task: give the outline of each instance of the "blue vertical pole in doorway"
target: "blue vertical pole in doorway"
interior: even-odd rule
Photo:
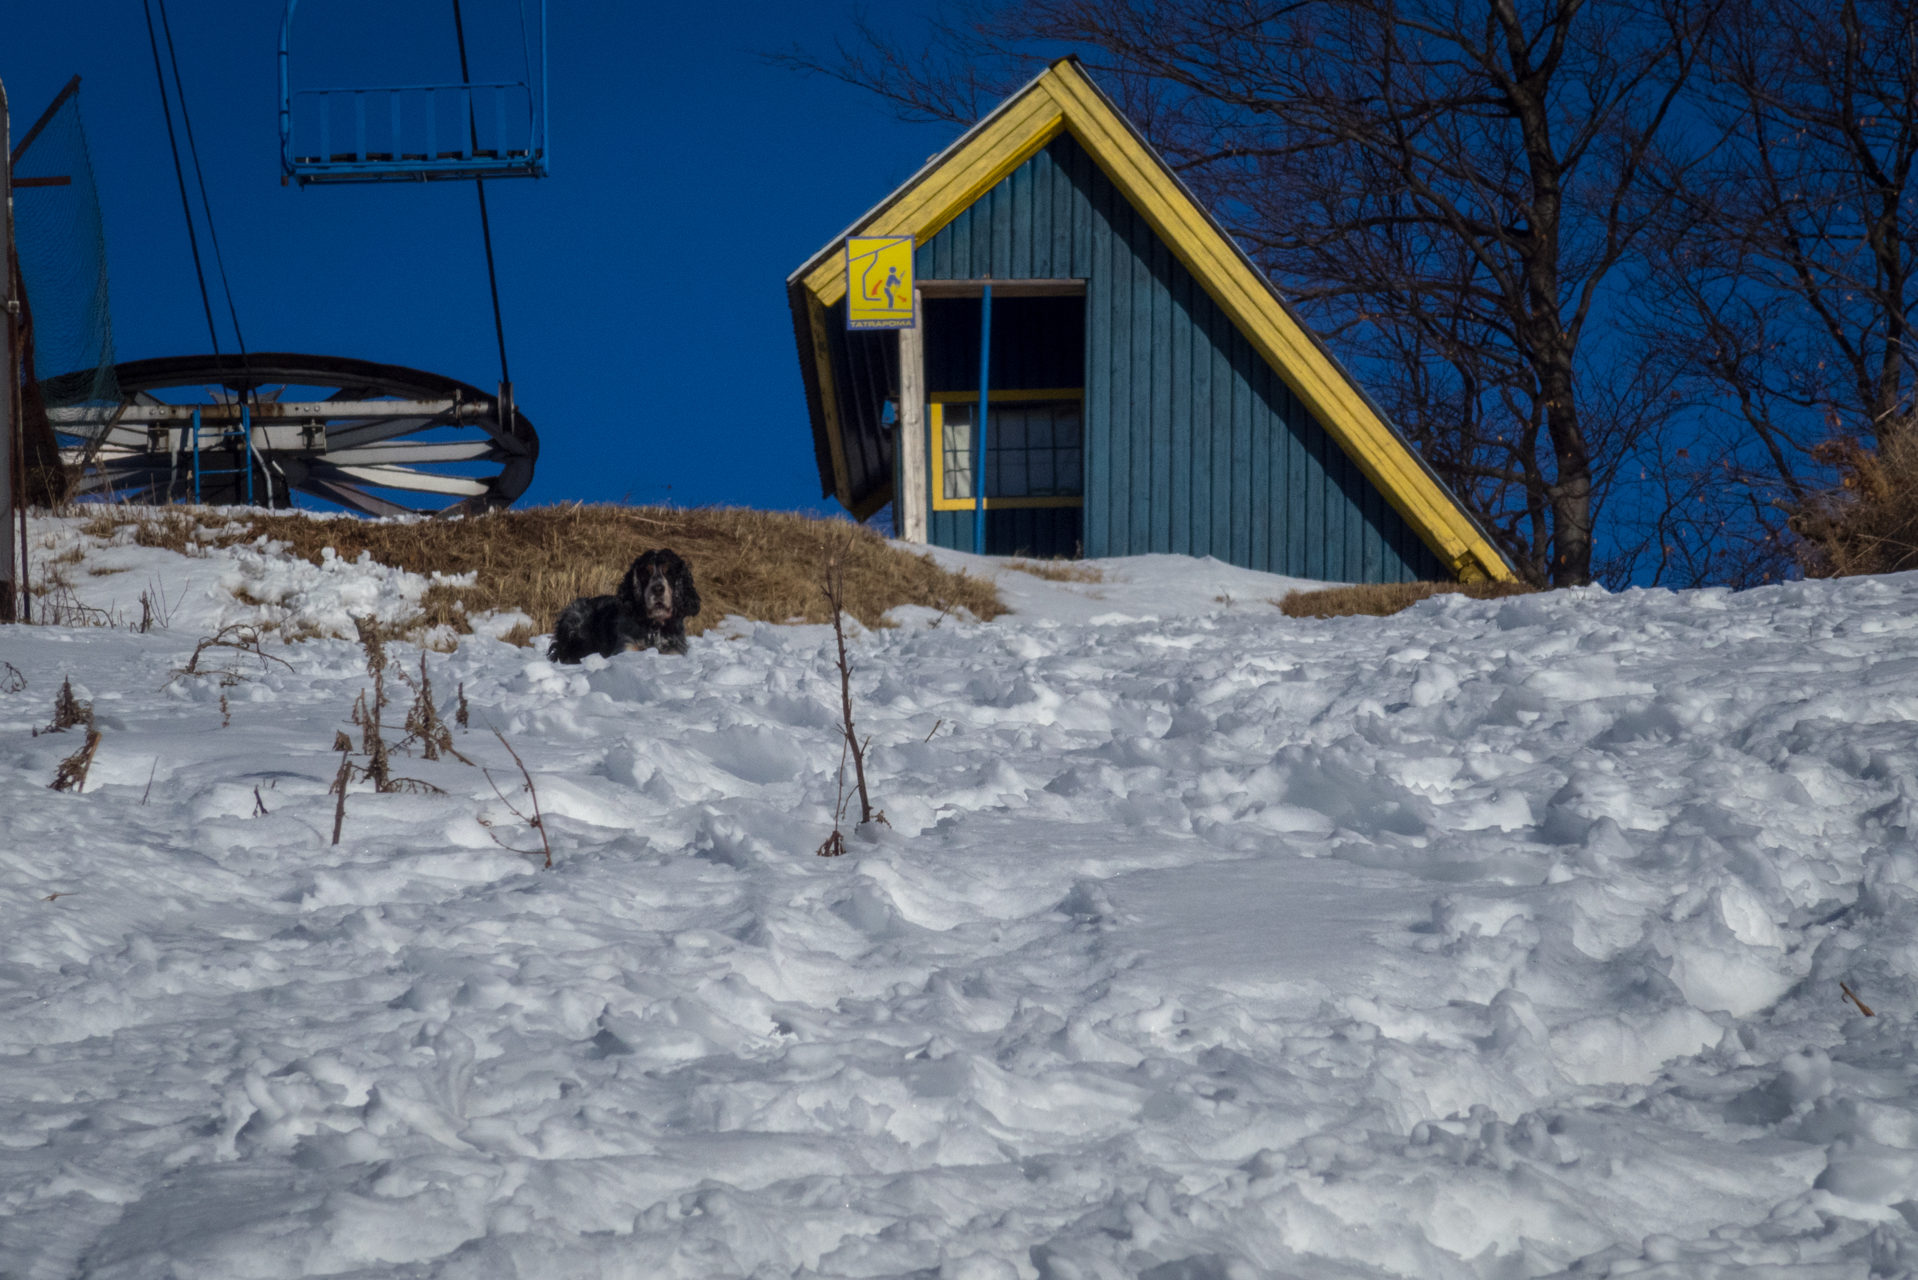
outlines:
[[[984,288],[982,299],[981,355],[979,393],[974,429],[976,449],[973,474],[975,502],[974,553],[980,555],[986,554],[985,516],[986,440],[989,397],[992,287],[988,282]]]

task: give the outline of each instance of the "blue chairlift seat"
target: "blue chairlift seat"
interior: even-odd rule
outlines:
[[[545,0],[539,0],[539,75],[537,87],[525,80],[406,86],[291,90],[289,79],[290,35],[296,0],[287,0],[279,52],[281,92],[280,124],[283,183],[322,184],[544,177],[547,173]],[[525,59],[530,77],[532,58]]]

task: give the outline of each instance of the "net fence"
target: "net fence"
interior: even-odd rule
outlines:
[[[22,300],[24,408],[29,501],[50,502],[63,498],[67,484],[60,470],[56,444],[85,445],[104,434],[120,404],[109,305],[109,281],[103,223],[75,79],[61,94],[51,112],[20,132],[13,156],[15,246]]]

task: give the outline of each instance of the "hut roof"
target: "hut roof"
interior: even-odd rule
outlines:
[[[1504,557],[1438,476],[1311,330],[1299,321],[1278,291],[1090,77],[1075,57],[1055,61],[821,249],[787,279],[823,490],[863,517],[884,504],[886,492],[854,495],[836,424],[838,415],[824,328],[826,311],[847,293],[843,249],[850,236],[909,235],[921,245],[1063,132],[1074,138],[1412,529],[1463,580],[1511,580],[1515,575]]]

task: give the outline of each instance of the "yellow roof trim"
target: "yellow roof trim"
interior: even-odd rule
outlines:
[[[1382,418],[1351,379],[1288,310],[1268,282],[1071,57],[1056,62],[845,234],[912,235],[917,246],[928,239],[1062,132],[1068,130],[1370,481],[1460,580],[1513,580],[1513,570],[1431,472]],[[818,307],[832,306],[846,292],[840,237],[795,274]],[[821,387],[842,503],[849,487],[829,391]],[[815,335],[823,341],[822,318],[815,313]],[[830,382],[829,364],[821,359],[822,381]]]
[[[1272,289],[1074,63],[1064,59],[1050,67],[1046,78],[1049,96],[1063,105],[1068,128],[1126,197],[1369,479],[1455,573],[1467,578],[1473,569],[1497,581],[1514,576],[1504,560],[1377,414],[1350,380],[1284,307]]]
[[[923,244],[1056,137],[1065,125],[1063,112],[1040,85],[1035,85],[962,141],[953,154],[895,200],[860,223],[854,233],[861,235],[912,235],[916,246]],[[805,278],[805,286],[825,307],[835,305],[846,292],[845,263],[837,253],[828,253]]]

